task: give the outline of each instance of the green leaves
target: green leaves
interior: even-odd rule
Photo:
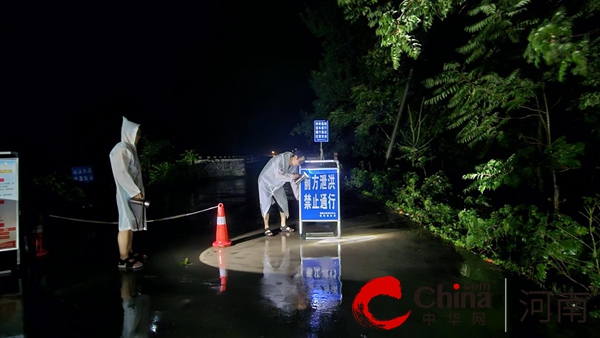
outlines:
[[[144,182],[149,188],[161,174],[160,173],[161,167],[157,168],[156,165],[160,166],[164,162],[168,164],[171,160],[174,148],[168,140],[152,140],[149,136],[141,139],[138,152],[144,178]]]
[[[515,155],[512,155],[505,161],[493,159],[482,165],[476,166],[476,172],[463,175],[463,179],[475,180],[469,187],[464,190],[466,192],[477,189],[481,194],[486,190],[495,190],[507,182],[509,175],[513,169],[513,160]]]
[[[433,128],[425,128],[425,121],[427,117],[423,115],[423,103],[421,109],[418,113],[411,110],[410,107],[407,107],[409,124],[406,131],[400,130],[401,139],[399,149],[402,154],[399,159],[407,159],[413,167],[420,168],[424,168],[426,163],[434,158],[430,152],[430,142],[437,136],[438,131]]]
[[[401,73],[390,67],[391,62],[387,49],[379,46],[376,36],[362,25],[350,24],[343,20],[341,8],[331,8],[326,2],[317,7],[308,9],[304,16],[304,20],[311,29],[317,31],[323,40],[324,54],[319,70],[313,71],[311,83],[318,99],[313,103],[314,111],[307,114],[303,123],[294,129],[294,133],[301,133],[312,139],[312,120],[317,118],[328,119],[330,123],[332,143],[341,156],[363,157],[372,156],[384,152],[388,144],[394,123],[394,117],[401,101],[403,84],[406,80]],[[377,15],[372,11],[368,11],[368,16]]]
[[[54,195],[56,195],[48,198],[58,197],[64,201],[73,202],[81,201],[85,196],[83,189],[77,185],[76,181],[71,177],[59,174],[55,172],[47,175],[34,178],[33,181],[34,185],[41,187]]]
[[[199,158],[199,156],[196,152],[195,150],[185,150],[185,152],[179,156],[182,158],[179,161],[182,163],[189,165],[194,165]]]
[[[382,2],[375,0],[338,0],[338,4],[343,8],[347,18],[355,22],[358,18],[363,17],[367,18],[369,27],[376,27],[375,33],[381,40],[381,46],[389,49],[394,69],[399,69],[400,59],[404,55],[414,59],[418,58],[421,52],[422,46],[416,35],[417,31],[426,31],[431,28],[436,18],[443,20],[456,9],[461,7],[466,1],[462,0],[455,1],[447,0],[401,1],[397,6],[395,1],[382,1],[384,4],[373,6]]]
[[[188,261],[190,260],[186,257],[184,260],[185,261],[179,262],[179,265],[184,266],[188,266],[194,264]]]
[[[526,0],[432,1],[338,0],[344,16],[354,24],[327,35],[327,50],[324,60],[325,67],[313,75],[319,98],[314,116],[328,117],[346,147],[362,156],[365,166],[353,173],[351,182],[369,195],[381,199],[390,207],[410,214],[413,221],[454,242],[486,256],[542,284],[558,272],[573,283],[588,287],[599,280],[600,271],[597,215],[589,216],[596,207],[585,209],[589,224],[582,226],[574,219],[559,213],[559,206],[566,197],[572,202],[573,187],[563,183],[561,172],[590,165],[584,172],[591,172],[600,162],[594,153],[600,140],[600,113],[600,30],[595,29],[599,1],[532,3]],[[412,84],[406,107],[414,107],[425,96],[425,105],[420,111],[407,109],[400,123],[396,159],[407,160],[413,168],[423,169],[421,175],[406,172],[396,167],[381,172],[375,169],[382,156],[380,146],[389,140],[405,77],[401,72],[410,67],[421,82]],[[452,200],[450,181],[436,181],[441,175],[427,176],[426,170],[433,172],[450,166],[466,180],[472,181],[459,201]],[[496,197],[503,193],[519,195],[522,204],[499,207]],[[324,19],[317,26],[337,30]],[[489,193],[503,188],[507,190],[494,194]],[[442,39],[436,30],[445,31]]]
[[[158,140],[154,141],[146,137],[141,144],[139,154],[141,164],[144,183],[147,188],[164,188],[170,186],[175,186],[183,183],[192,181],[197,178],[195,168],[196,162],[199,158],[195,150],[186,150],[177,157],[174,148],[169,141],[163,140]]]
[[[458,142],[473,146],[482,141],[491,142],[499,135],[499,127],[504,124],[509,112],[528,100],[535,95],[535,87],[530,80],[520,78],[520,70],[516,69],[506,76],[502,77],[495,73],[482,74],[478,69],[466,72],[456,64],[450,64],[445,67],[446,71],[438,76],[426,80],[425,85],[433,90],[434,96],[424,102],[429,105],[435,105],[447,99],[447,107],[453,109],[449,117],[448,129],[461,127],[461,131],[457,134]]]
[[[551,171],[563,171],[581,167],[581,161],[577,158],[583,155],[585,144],[581,142],[570,144],[566,142],[566,136],[562,136],[555,140],[550,147],[545,148],[545,152],[549,157]]]
[[[528,39],[529,43],[524,55],[527,61],[534,63],[537,68],[541,67],[542,60],[548,66],[558,65],[558,81],[564,82],[566,72],[570,67],[572,75],[580,75],[585,76],[587,73],[587,58],[589,51],[589,38],[586,33],[580,40],[574,40],[573,27],[573,23],[574,17],[569,17],[565,8],[559,8],[550,19],[546,19],[540,26],[530,32]]]
[[[547,276],[546,272],[547,268],[547,265],[540,263],[536,265],[536,270],[535,275],[537,279],[541,281],[545,281]]]

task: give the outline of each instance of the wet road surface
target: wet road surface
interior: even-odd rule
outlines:
[[[551,304],[549,323],[540,323],[544,315],[522,317],[528,307],[519,301],[528,299],[520,290],[539,291],[535,286],[508,275],[469,253],[458,250],[354,192],[343,190],[341,195],[342,239],[303,240],[297,233],[276,235],[270,238],[263,235],[254,177],[251,172],[248,178],[213,180],[203,183],[194,194],[156,199],[153,218],[199,210],[224,203],[229,235],[233,243],[229,248],[214,248],[216,217],[216,209],[187,217],[150,224],[148,232],[134,235],[134,246],[149,255],[148,261],[142,271],[122,272],[116,268],[116,225],[83,225],[64,220],[54,220],[47,225],[55,227],[55,234],[71,234],[75,240],[69,245],[49,242],[49,254],[36,260],[23,271],[21,278],[3,276],[0,309],[0,337],[14,335],[24,325],[27,337],[382,337],[408,336],[445,337],[590,337],[600,326],[591,317],[584,323],[572,323],[566,316],[558,323],[557,303]],[[386,320],[410,313],[403,324],[389,331],[361,326],[354,317],[352,307],[355,297],[369,280],[391,275],[400,281],[403,298],[377,297],[368,303],[368,309],[378,320]],[[290,201],[291,216],[288,225],[298,229],[297,202]],[[463,304],[462,295],[473,291],[474,306],[465,298],[465,308],[452,308]],[[275,212],[270,220],[274,230],[280,222]],[[508,281],[505,296],[505,277]],[[429,287],[419,294],[418,289]]]

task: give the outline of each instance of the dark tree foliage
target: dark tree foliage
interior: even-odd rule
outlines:
[[[296,128],[312,138],[312,118],[330,119],[338,148],[358,159],[349,183],[404,214],[409,213],[413,221],[454,242],[556,290],[575,287],[597,295],[600,287],[600,252],[598,171],[600,167],[599,142],[600,30],[597,23],[600,1],[561,2],[516,0],[480,1],[395,1],[339,0],[337,9],[330,1],[308,9],[305,18],[313,33],[323,40],[325,51],[320,69],[313,74],[314,89],[319,99],[304,125]],[[393,144],[393,159],[387,167],[382,166],[409,73],[412,68],[414,75],[409,84],[408,98],[401,117],[399,133]]]

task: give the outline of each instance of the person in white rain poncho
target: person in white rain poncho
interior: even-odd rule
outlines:
[[[307,309],[309,301],[305,287],[303,282],[300,263],[302,258],[297,255],[292,255],[290,247],[286,244],[288,233],[281,237],[281,243],[280,250],[274,250],[273,246],[270,240],[265,241],[263,260],[263,276],[261,279],[261,294],[266,301],[268,305],[273,306],[285,315],[290,315],[296,310],[303,310]]]
[[[137,287],[136,274],[131,271],[127,271],[121,270],[121,295],[124,314],[122,332],[121,338],[147,338],[150,336],[149,332],[151,328],[150,297],[146,294],[142,294]]]
[[[110,152],[110,159],[112,170],[116,185],[116,199],[119,216],[118,227],[119,231],[117,240],[119,249],[120,257],[118,264],[119,268],[139,268],[144,265],[141,261],[142,255],[133,253],[132,247],[133,231],[147,230],[146,219],[135,214],[129,203],[131,198],[143,200],[144,196],[144,188],[142,180],[142,173],[136,147],[141,135],[140,125],[130,121],[124,116],[121,131],[121,142],[117,143]]]
[[[265,235],[270,236],[274,236],[269,227],[269,212],[273,204],[277,204],[279,210],[281,223],[280,228],[282,232],[292,232],[295,230],[290,227],[286,223],[289,216],[289,211],[287,198],[284,187],[285,183],[290,182],[295,198],[299,199],[299,185],[292,182],[299,177],[298,168],[305,159],[301,151],[296,150],[294,153],[290,152],[285,152],[275,156],[270,159],[260,173],[258,179],[258,190],[260,206],[261,211],[264,222]]]

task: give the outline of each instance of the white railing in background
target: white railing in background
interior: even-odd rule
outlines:
[[[259,161],[261,157],[265,157],[263,156],[233,156],[229,155],[225,156],[214,156],[210,155],[212,156],[199,156],[198,159],[201,163],[203,161],[224,160],[234,160],[245,159],[246,164],[247,163],[255,163]]]

